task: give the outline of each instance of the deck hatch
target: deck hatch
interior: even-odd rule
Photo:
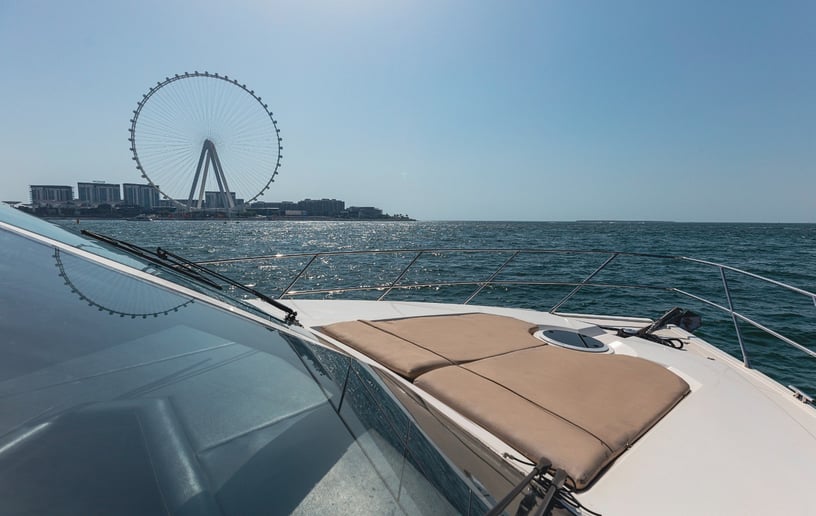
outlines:
[[[567,329],[550,327],[544,327],[533,334],[537,338],[546,343],[565,348],[580,351],[596,353],[609,352],[609,348],[606,344],[595,338],[576,331]]]

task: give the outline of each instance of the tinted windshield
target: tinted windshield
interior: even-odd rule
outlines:
[[[98,240],[87,237],[81,234],[77,227],[70,224],[59,227],[46,221],[27,214],[0,203],[0,221],[52,239],[57,241],[112,260],[122,264],[166,279],[213,297],[264,318],[273,319],[274,317],[238,297],[236,289],[227,287],[220,290],[212,287],[208,284],[179,273],[169,266],[163,267]],[[138,246],[139,242],[131,242]],[[281,312],[279,319],[285,314]],[[273,312],[278,312],[273,308]]]
[[[61,512],[83,514],[91,510],[110,514],[183,513],[238,514],[303,513],[482,513],[486,507],[365,366],[342,355],[207,304],[110,269],[60,249],[0,229],[0,333],[0,513],[48,513],[58,506]]]

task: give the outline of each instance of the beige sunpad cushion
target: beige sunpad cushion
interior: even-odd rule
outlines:
[[[593,354],[546,346],[477,361],[465,365],[439,368],[419,376],[414,383],[504,440],[533,461],[545,456],[557,467],[566,471],[574,488],[581,489],[587,486],[603,468],[672,408],[690,390],[686,382],[664,367],[642,359],[619,355]]]
[[[629,446],[689,392],[688,383],[661,365],[633,356],[587,353],[547,346],[478,361],[463,367],[514,392],[541,407],[569,421],[601,440],[613,451]]]
[[[546,457],[557,467],[564,468],[573,483],[573,487],[581,488],[591,480],[603,466],[613,458],[612,452],[598,439],[567,421],[508,390],[462,367],[452,366],[434,370],[422,375],[415,380],[415,384],[498,437],[533,461]]]
[[[439,355],[415,345],[405,340],[387,333],[362,321],[348,321],[325,326],[318,329],[324,333],[372,358],[403,377],[411,379],[428,370],[450,364],[450,361]]]
[[[538,329],[537,325],[510,317],[481,313],[470,313],[454,315],[418,317],[375,321],[368,321],[371,325],[404,339],[440,355],[457,364],[485,358],[532,347],[543,346],[543,342],[531,335]]]
[[[458,364],[545,344],[531,335],[538,326],[514,318],[480,313],[420,317],[373,321],[350,321],[331,324],[317,329],[372,358],[402,376],[412,380],[418,375],[434,368],[452,364]]]

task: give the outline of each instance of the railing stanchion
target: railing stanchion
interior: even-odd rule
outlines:
[[[498,274],[500,274],[506,267],[521,251],[515,251],[488,279],[480,283],[477,289],[465,300],[463,304],[467,304],[475,298],[487,285],[491,284]]]
[[[322,253],[318,253],[313,255],[309,261],[301,270],[283,291],[279,294],[278,298],[283,298],[301,277],[317,258]]]
[[[402,279],[406,275],[408,271],[420,257],[425,252],[421,249],[406,267],[402,271],[399,275],[391,284],[386,290],[376,301],[380,301],[384,299]]]
[[[740,329],[738,319],[735,313],[734,307],[730,291],[724,269],[720,266],[719,269],[725,292],[728,304],[729,312],[732,318],[745,367],[751,368],[751,366]]]
[[[621,253],[614,253],[592,273],[588,276],[569,293],[554,306],[550,309],[550,313],[556,313],[559,308],[570,299],[579,291],[595,276],[599,273],[612,261]]]

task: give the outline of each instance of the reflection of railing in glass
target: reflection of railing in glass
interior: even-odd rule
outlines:
[[[83,290],[76,284],[78,279],[69,277],[59,249],[55,247],[53,256],[55,260],[59,273],[65,284],[81,301],[86,302],[88,306],[106,312],[110,315],[117,315],[121,317],[128,317],[132,319],[165,316],[184,308],[193,303],[194,299],[188,299],[178,304],[164,307],[141,310],[125,309],[124,305],[116,307],[112,305],[99,302],[99,295],[94,299],[89,296],[87,289]],[[139,296],[132,296],[127,293],[118,291],[116,285],[110,285],[111,301],[126,303],[139,299]],[[155,295],[150,300],[155,303]]]

